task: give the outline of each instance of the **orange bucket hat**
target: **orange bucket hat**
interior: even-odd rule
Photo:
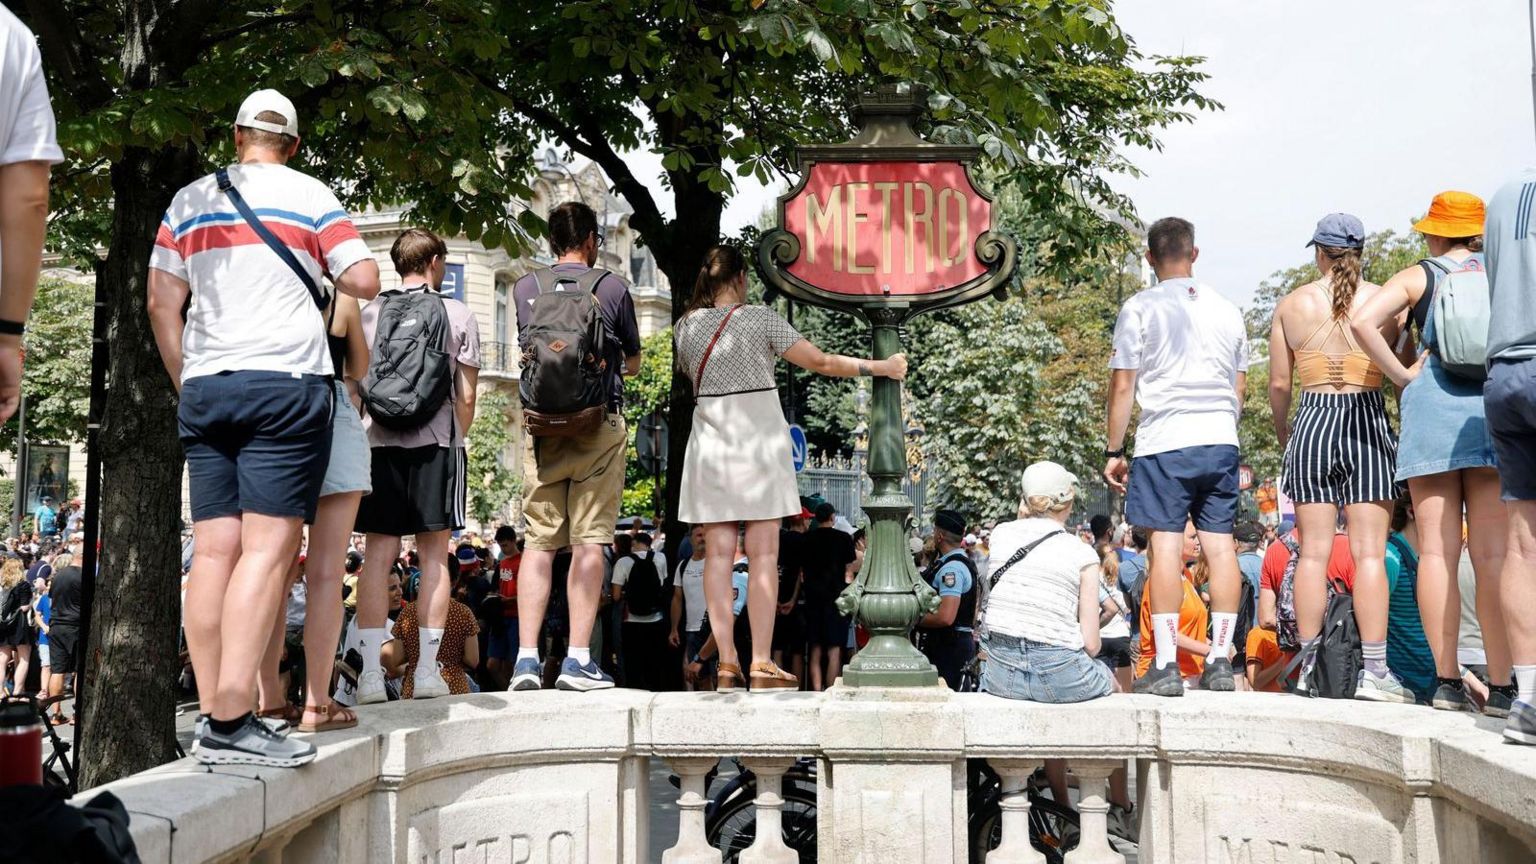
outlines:
[[[1473,237],[1484,233],[1485,205],[1483,200],[1474,194],[1458,191],[1446,191],[1435,195],[1427,215],[1413,226],[1414,231],[1424,234],[1449,238]]]

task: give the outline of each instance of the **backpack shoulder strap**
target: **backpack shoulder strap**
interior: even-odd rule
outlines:
[[[290,249],[275,236],[256,216],[232,182],[226,168],[219,168],[215,174],[218,188],[228,199],[251,229],[294,273],[306,288],[319,309],[323,311],[327,305],[326,297],[307,270],[299,262]]]
[[[611,274],[606,268],[594,267],[575,279],[578,288],[594,294],[602,279]]]

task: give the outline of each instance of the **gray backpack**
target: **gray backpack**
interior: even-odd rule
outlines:
[[[380,307],[367,375],[361,384],[365,408],[374,422],[386,428],[404,430],[419,428],[431,421],[451,395],[453,382],[453,364],[448,352],[449,321],[443,297],[435,291],[390,291],[380,296]]]
[[[1475,256],[1462,262],[1443,256],[1422,261],[1433,295],[1425,338],[1446,370],[1456,376],[1476,381],[1485,381],[1487,366],[1487,338],[1491,317],[1491,299],[1489,281],[1481,259]]]
[[[548,268],[533,273],[539,292],[532,303],[528,324],[522,328],[520,393],[526,429],[534,437],[577,437],[593,434],[605,419],[609,400],[605,351],[605,328],[595,289],[608,271],[598,267],[576,276],[563,274]]]

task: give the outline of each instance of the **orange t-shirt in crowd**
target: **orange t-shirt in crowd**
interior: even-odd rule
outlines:
[[[1265,485],[1258,488],[1255,494],[1258,510],[1262,513],[1267,514],[1278,510],[1278,492],[1273,486]]]
[[[1183,597],[1179,613],[1179,632],[1183,635],[1201,641],[1206,641],[1209,623],[1209,611],[1190,582],[1190,575],[1187,570],[1181,582],[1183,589]],[[1155,658],[1155,649],[1150,605],[1152,592],[1149,584],[1144,590],[1140,613],[1140,651],[1136,669],[1136,677],[1144,675]],[[1185,677],[1199,676],[1203,669],[1204,657],[1179,650],[1177,656],[1181,675]]]
[[[1341,583],[1351,592],[1356,574],[1347,536],[1342,534],[1336,534],[1327,569],[1327,579]],[[1278,597],[1289,558],[1289,551],[1283,542],[1276,541],[1267,548],[1261,567],[1261,587],[1274,591]]]
[[[1249,631],[1246,647],[1246,657],[1250,664],[1256,660],[1259,664],[1259,672],[1266,671],[1276,664],[1284,665],[1290,663],[1295,656],[1295,652],[1284,651],[1279,647],[1276,632],[1255,627]],[[1282,675],[1266,685],[1254,688],[1261,692],[1285,692],[1285,681]],[[1249,675],[1250,684],[1254,679],[1255,675]]]

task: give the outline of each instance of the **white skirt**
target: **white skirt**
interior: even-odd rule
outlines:
[[[693,424],[684,464],[680,491],[679,520],[691,524],[777,519],[800,513],[801,507],[792,458],[789,433],[776,389],[700,399],[694,410]]]

